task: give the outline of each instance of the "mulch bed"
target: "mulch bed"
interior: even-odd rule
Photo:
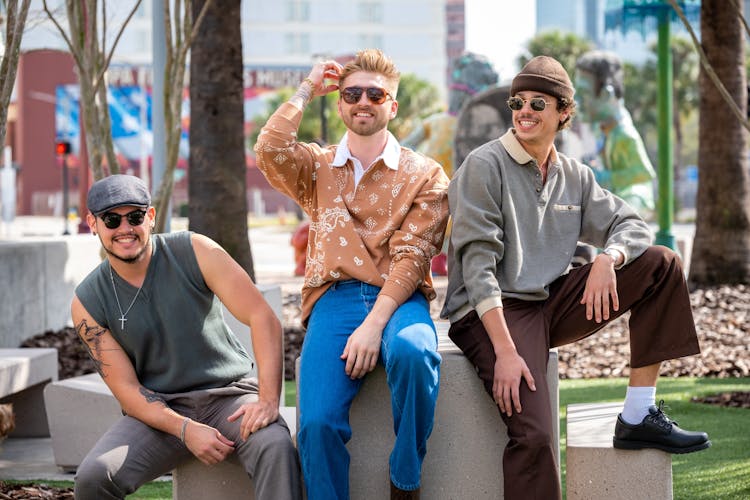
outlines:
[[[21,499],[74,499],[73,488],[57,488],[48,486],[43,483],[27,483],[9,484],[0,480],[0,500]]]
[[[684,376],[729,378],[750,377],[750,286],[736,285],[697,290],[691,293],[691,303],[702,351],[701,355],[664,362],[661,376],[675,377]],[[629,373],[629,344],[626,314],[587,339],[559,348],[559,372],[562,379],[600,378],[605,377],[627,377]],[[26,340],[21,347],[54,347],[58,349],[60,379],[93,372],[95,367],[72,327],[56,331],[49,331]],[[283,323],[285,338],[285,372],[288,380],[294,379],[294,361],[299,355],[304,337],[304,329],[300,323],[300,294],[286,292],[283,297]],[[435,317],[443,298],[444,290],[438,289],[438,299],[432,304]],[[717,398],[717,404],[721,404],[727,397]]]
[[[690,400],[693,402],[717,405],[727,407],[746,408],[750,408],[750,392],[727,392],[700,398],[694,397]]]

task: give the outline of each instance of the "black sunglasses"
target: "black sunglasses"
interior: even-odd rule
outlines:
[[[365,88],[357,86],[345,87],[341,92],[342,99],[348,104],[357,104],[365,92],[370,102],[378,105],[384,103],[387,98],[394,99],[385,89],[377,87],[367,87]]]
[[[135,210],[123,215],[112,212],[107,212],[101,215],[100,217],[104,224],[109,229],[115,229],[120,226],[122,218],[126,218],[130,226],[137,226],[142,225],[145,219],[146,211],[142,210]]]
[[[510,109],[516,111],[521,110],[526,102],[528,101],[532,110],[539,112],[543,111],[547,105],[551,105],[554,103],[549,103],[540,97],[532,98],[529,100],[523,99],[519,97],[515,96],[508,99],[507,103]]]

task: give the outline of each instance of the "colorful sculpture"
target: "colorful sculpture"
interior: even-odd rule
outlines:
[[[654,210],[654,185],[655,172],[640,135],[633,125],[631,116],[624,104],[623,66],[619,57],[612,53],[601,51],[589,51],[577,60],[576,95],[580,111],[585,121],[597,125],[603,135],[603,144],[599,153],[602,165],[592,165],[598,182],[605,188],[624,199],[644,216]]]
[[[405,139],[401,140],[401,144],[434,159],[442,165],[447,175],[452,176],[454,169],[459,166],[454,164],[454,139],[457,121],[457,116],[462,107],[470,97],[496,85],[498,81],[498,76],[487,59],[483,56],[468,52],[454,60],[451,73],[451,83],[449,89],[449,105],[447,111],[431,115],[423,120]]]

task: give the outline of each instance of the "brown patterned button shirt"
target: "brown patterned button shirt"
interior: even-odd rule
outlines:
[[[352,158],[339,168],[333,165],[338,146],[322,147],[297,141],[297,132],[303,111],[286,102],[275,112],[261,131],[255,146],[258,167],[273,187],[295,200],[311,218],[304,285],[302,292],[302,317],[305,322],[315,302],[333,282],[356,279],[382,288],[381,292],[402,304],[419,288],[430,301],[435,297],[430,271],[430,259],[440,251],[448,218],[447,186],[449,181],[439,163],[403,147],[390,135],[384,154],[371,165],[357,184]],[[397,167],[386,165],[389,148],[398,148]]]

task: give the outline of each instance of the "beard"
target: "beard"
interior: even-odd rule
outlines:
[[[150,241],[150,233],[146,235],[146,244],[141,247],[135,255],[128,257],[124,257],[119,255],[105,245],[101,239],[101,235],[98,236],[106,253],[110,256],[120,261],[121,262],[130,264],[135,263],[143,259],[147,252],[151,248]]]
[[[351,110],[351,112],[347,114],[342,114],[342,120],[345,124],[348,130],[355,134],[366,137],[371,136],[383,131],[387,127],[388,119],[386,115],[378,113],[378,110],[369,110],[358,110],[361,111],[366,111],[373,114],[372,118],[363,119],[356,116],[355,115],[357,111]]]

